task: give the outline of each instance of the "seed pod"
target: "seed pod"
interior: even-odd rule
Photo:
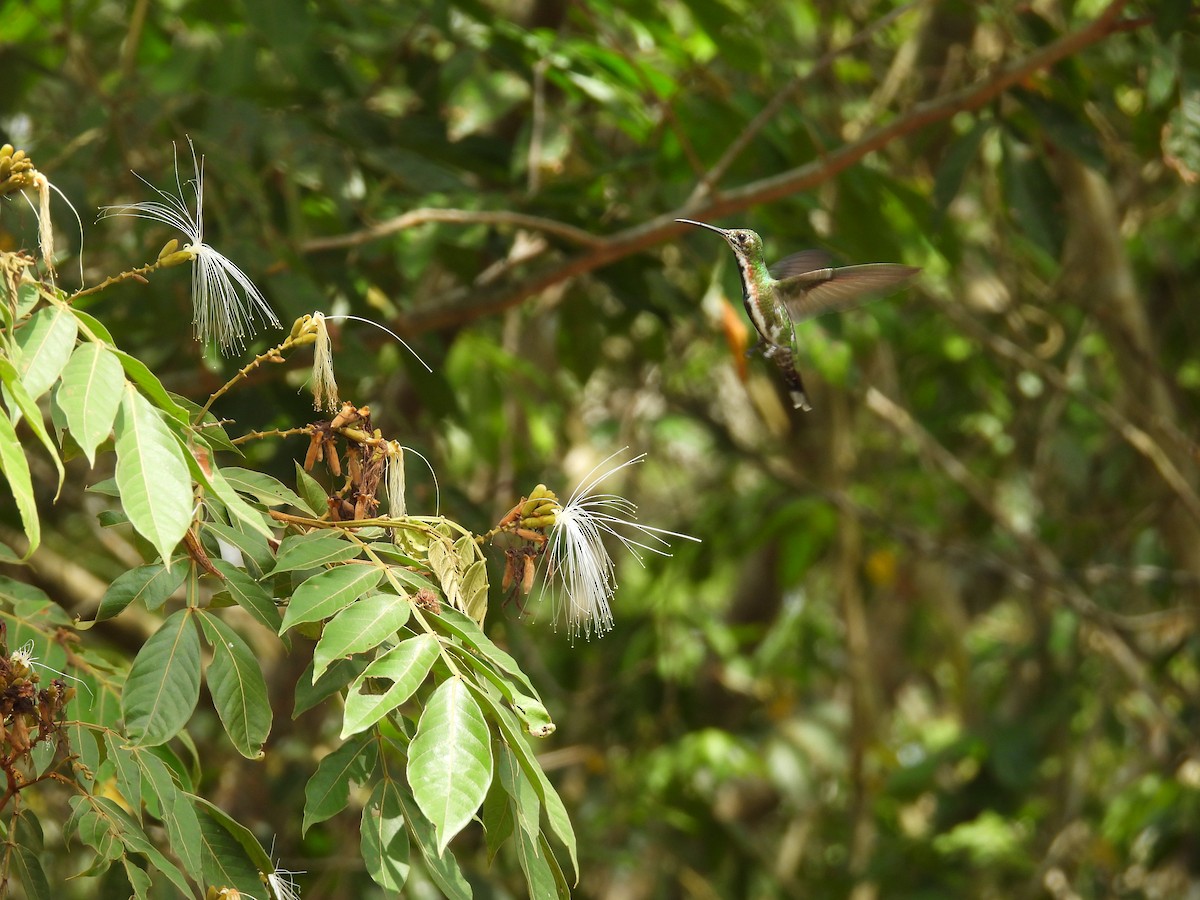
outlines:
[[[528,596],[532,590],[536,571],[535,557],[527,555],[524,559],[524,567],[522,584],[522,588],[524,595]]]

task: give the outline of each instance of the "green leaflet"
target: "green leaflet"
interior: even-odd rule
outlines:
[[[272,716],[265,681],[256,657],[239,634],[215,615],[200,610],[198,614],[206,637],[213,649],[213,656],[206,675],[208,685],[220,718],[234,746],[242,755],[252,759],[261,757],[263,744],[270,731]]]
[[[41,864],[43,853],[43,834],[39,821],[32,812],[24,811],[11,823],[15,833],[11,837],[15,843],[14,851],[9,858],[11,869],[15,874],[17,882],[24,888],[26,896],[32,900],[50,900],[52,894],[48,881]]]
[[[330,617],[376,586],[383,576],[383,570],[375,566],[347,564],[318,573],[305,581],[296,589],[282,619],[280,633],[294,626]]]
[[[438,854],[434,852],[435,838],[435,829],[424,816],[411,796],[403,792],[397,792],[398,797],[403,807],[406,823],[413,840],[412,844],[421,853],[426,872],[449,900],[469,900],[474,895],[453,854],[445,853]]]
[[[154,546],[164,561],[168,560],[190,525],[193,505],[192,484],[187,463],[176,437],[166,425],[157,409],[127,383],[116,422],[117,456],[116,479],[125,511],[136,530]]]
[[[23,384],[31,398],[36,400],[46,393],[58,379],[72,353],[78,331],[77,322],[67,307],[57,305],[39,309],[16,334],[17,345],[21,350],[16,364]]]
[[[198,803],[199,811],[201,868],[204,882],[215,886],[235,888],[245,896],[259,897],[264,889],[258,872],[270,870],[260,868],[242,843],[229,828],[228,824],[235,824],[226,815],[217,816],[218,810],[209,803]]]
[[[58,473],[58,487],[60,491],[65,478],[65,473],[59,453],[46,428],[42,415],[34,397],[28,392],[11,361],[0,356],[0,379],[16,407],[47,452],[55,466]],[[12,416],[13,428],[20,421],[14,412]]]
[[[122,709],[128,735],[134,744],[151,746],[163,743],[176,735],[189,720],[198,700],[200,680],[200,642],[195,628],[189,620],[196,610],[189,608],[175,612],[143,646],[137,655],[127,678],[122,698]]]
[[[154,610],[163,604],[183,583],[188,573],[189,563],[181,558],[168,567],[160,561],[124,572],[112,582],[100,602],[94,621],[101,621],[119,615],[132,601],[141,600],[148,610]]]
[[[425,633],[406,640],[371,663],[353,683],[347,693],[342,732],[343,738],[367,729],[410,697],[422,683],[438,656],[438,639],[433,635]],[[390,679],[393,685],[382,693],[362,694],[362,688],[368,678]]]
[[[273,575],[291,571],[313,569],[350,560],[359,555],[361,547],[345,538],[340,531],[316,531],[301,535],[290,535],[284,538],[279,547],[274,568],[268,573]]]
[[[427,702],[410,745],[407,772],[415,801],[436,830],[438,854],[443,853],[450,840],[469,822],[484,800],[492,776],[492,762],[489,729],[481,711],[463,679],[456,676],[447,679],[436,689]]]
[[[480,687],[472,686],[473,691],[483,703],[487,714],[498,727],[501,736],[518,761],[521,769],[529,780],[541,801],[551,830],[567,849],[570,855],[573,870],[578,873],[577,841],[564,804],[535,757],[522,733],[515,714],[498,702]]]
[[[150,369],[138,359],[114,347],[111,352],[116,355],[129,379],[138,385],[155,407],[182,425],[189,424],[188,412],[173,399]]]
[[[388,890],[398,891],[403,888],[409,873],[409,845],[399,787],[389,778],[384,778],[375,787],[362,812],[360,830],[360,844],[362,856],[368,872],[376,883]]]
[[[366,652],[395,634],[407,622],[412,606],[407,599],[393,594],[375,594],[357,601],[339,613],[327,623],[314,651],[314,664],[313,681],[320,677],[334,660]]]
[[[224,585],[237,604],[263,625],[275,633],[279,632],[282,619],[272,597],[263,586],[244,571],[221,559],[211,559],[212,564],[224,577]]]
[[[121,400],[125,377],[120,361],[101,344],[88,342],[78,345],[62,372],[62,382],[57,396],[72,436],[90,463],[94,465],[96,447],[110,435]]]
[[[23,558],[27,560],[40,544],[41,537],[40,522],[34,496],[30,470],[18,437],[9,418],[0,411],[0,470],[7,480],[21,518],[28,546]]]
[[[316,771],[305,786],[305,802],[301,834],[306,834],[311,825],[324,821],[341,812],[348,804],[350,783],[365,784],[375,768],[378,755],[378,744],[371,734],[356,735],[320,760]]]
[[[322,515],[326,508],[313,509],[293,491],[274,478],[259,472],[238,467],[229,467],[223,470],[225,477],[234,490],[251,496],[268,506],[290,505],[314,515]]]

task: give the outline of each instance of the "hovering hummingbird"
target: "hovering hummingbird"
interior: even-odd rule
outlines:
[[[896,286],[916,275],[920,268],[888,263],[876,263],[844,267],[832,267],[829,255],[820,250],[805,250],[788,256],[769,268],[765,262],[762,240],[756,232],[745,229],[724,229],[702,222],[681,218],[674,221],[701,227],[718,233],[729,243],[737,259],[745,309],[760,336],[758,346],[766,358],[774,361],[782,373],[795,408],[811,411],[801,377],[795,366],[794,324],[829,312],[849,309],[869,299],[870,293]]]

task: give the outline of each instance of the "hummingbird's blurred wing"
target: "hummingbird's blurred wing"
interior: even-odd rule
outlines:
[[[831,267],[833,260],[827,252],[817,249],[809,249],[794,253],[778,261],[769,268],[770,275],[777,280],[785,280],[792,276],[807,274],[814,271]]]
[[[794,322],[800,322],[829,312],[850,309],[874,299],[879,293],[901,285],[920,272],[920,268],[888,263],[877,263],[837,268],[829,266],[829,256],[822,251],[810,250],[790,255],[771,269],[778,295],[788,308]],[[813,263],[824,263],[817,268]]]

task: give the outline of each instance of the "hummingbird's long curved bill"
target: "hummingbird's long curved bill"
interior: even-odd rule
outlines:
[[[729,234],[727,230],[704,222],[683,218],[675,218],[675,222],[690,224],[704,228],[718,233],[727,238]]]

